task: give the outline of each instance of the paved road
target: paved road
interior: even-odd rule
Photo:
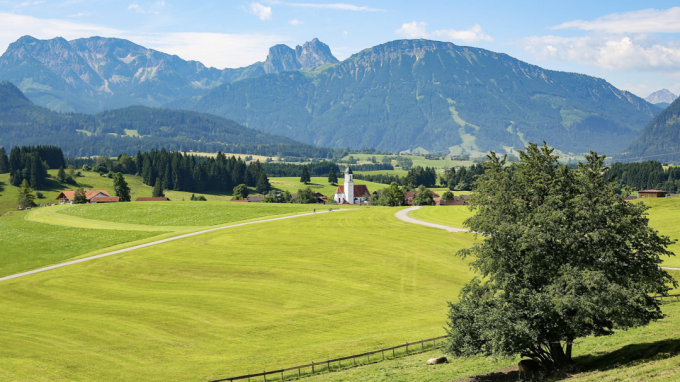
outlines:
[[[169,242],[193,236],[224,229],[268,222],[302,217],[313,215],[316,213],[306,213],[302,214],[261,220],[224,226],[195,232],[152,242],[110,252],[54,265],[25,272],[4,277],[0,277],[0,282],[42,272],[80,263],[87,261],[114,255],[152,246]],[[328,213],[331,211],[319,211],[316,214]],[[337,210],[332,212],[343,211],[351,211],[349,210]]]
[[[397,218],[406,222],[437,228],[446,230],[450,232],[469,232],[469,230],[458,228],[441,225],[432,223],[426,222],[412,218],[408,214],[409,212],[422,208],[419,206],[415,206],[402,210],[398,211],[395,215]],[[675,268],[661,267],[662,269],[669,270],[680,271],[680,268]]]
[[[415,206],[409,208],[398,211],[395,215],[397,218],[406,222],[442,229],[446,230],[450,232],[470,232],[466,229],[458,228],[431,223],[412,218],[412,217],[408,216],[409,212],[416,210],[421,208],[421,206]]]

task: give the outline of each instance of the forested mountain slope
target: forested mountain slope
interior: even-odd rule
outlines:
[[[231,118],[248,126],[322,146],[359,148],[372,147],[392,151],[421,147],[433,151],[481,153],[491,149],[503,152],[506,147],[522,148],[526,141],[546,141],[564,152],[581,153],[591,149],[607,153],[619,152],[635,139],[644,125],[660,110],[632,93],[619,90],[605,80],[584,75],[546,70],[505,55],[481,49],[427,40],[399,40],[366,49],[337,64],[324,66],[312,72],[290,72],[247,79],[217,87],[201,96],[169,104],[173,107],[188,108]]]
[[[233,69],[222,69],[210,68],[197,61],[186,61],[179,57],[143,47],[124,39],[93,37],[68,41],[62,38],[40,40],[27,35],[10,45],[0,59],[0,80],[7,80],[17,85],[34,103],[62,112],[81,112],[92,113],[103,110],[133,105],[158,106],[183,97],[200,95],[210,88],[240,79],[288,70],[311,69],[324,64],[337,62],[327,45],[315,39],[293,49],[284,45],[278,45],[272,48],[265,62],[258,62],[246,67]],[[292,59],[288,68],[281,64],[292,51]]]
[[[156,148],[164,148],[169,151],[224,152],[266,155],[283,154],[293,156],[326,157],[331,155],[331,150],[301,143],[286,137],[277,136],[248,128],[237,123],[217,116],[182,110],[173,110],[135,106],[103,112],[93,115],[73,113],[61,114],[36,105],[29,101],[19,89],[9,82],[0,82],[0,145],[8,149],[13,146],[47,144],[60,146],[67,156],[76,157],[97,155],[116,156],[122,153],[135,154],[138,150],[147,151]]]
[[[680,99],[676,99],[672,104],[665,109],[650,122],[645,127],[639,137],[620,155],[614,158],[618,160],[630,160],[651,159],[663,162],[676,161],[680,161]]]

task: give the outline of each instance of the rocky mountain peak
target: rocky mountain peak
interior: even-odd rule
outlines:
[[[646,99],[646,101],[653,104],[666,103],[670,104],[674,102],[678,97],[678,96],[674,94],[667,89],[662,89],[649,95]]]
[[[264,67],[265,72],[269,74],[302,69],[313,69],[323,64],[336,63],[340,61],[331,54],[330,47],[317,39],[319,38],[315,38],[299,47],[299,45],[294,49],[282,44],[276,45],[270,48]]]

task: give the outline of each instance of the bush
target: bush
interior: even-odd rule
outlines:
[[[39,199],[43,199],[45,198],[42,192],[38,191],[36,193],[36,197]]]

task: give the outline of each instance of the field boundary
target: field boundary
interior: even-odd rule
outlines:
[[[219,230],[249,225],[295,218],[333,212],[346,211],[353,211],[350,209],[338,209],[336,210],[322,211],[275,218],[271,218],[253,221],[212,228],[159,240],[122,249],[66,262],[45,267],[8,276],[0,277],[0,282],[6,281],[17,278],[51,270],[109,256],[123,253],[131,251],[161,244],[194,236]]]
[[[467,229],[459,228],[442,225],[428,222],[416,219],[410,216],[409,217],[409,212],[417,210],[421,208],[421,206],[414,206],[398,211],[395,215],[395,217],[405,222],[436,228],[446,230],[449,232],[471,232]]]
[[[408,342],[404,344],[355,355],[338,358],[285,368],[272,371],[264,371],[261,373],[250,374],[213,380],[208,382],[217,382],[246,380],[250,381],[251,378],[263,377],[263,381],[266,382],[268,375],[280,375],[280,381],[287,380],[298,379],[304,376],[313,375],[316,373],[329,372],[335,371],[357,366],[357,358],[361,358],[360,362],[366,357],[365,365],[371,363],[370,356],[380,353],[382,357],[376,361],[379,362],[385,360],[385,352],[388,352],[388,360],[389,358],[389,351],[392,351],[392,359],[397,358],[396,351],[405,347],[405,356],[417,354],[435,349],[442,346],[441,342],[438,347],[436,341],[445,339],[448,336],[440,336],[414,342]],[[419,345],[421,345],[420,351],[416,350],[409,353],[409,346]],[[299,373],[286,377],[284,372],[296,371]],[[352,360],[352,363],[344,366],[343,368],[342,361]],[[302,373],[302,369],[311,369],[311,372]],[[432,342],[432,347],[425,346]],[[315,366],[321,367],[315,370]],[[269,381],[277,380],[269,378]],[[338,365],[334,368],[336,362]]]

